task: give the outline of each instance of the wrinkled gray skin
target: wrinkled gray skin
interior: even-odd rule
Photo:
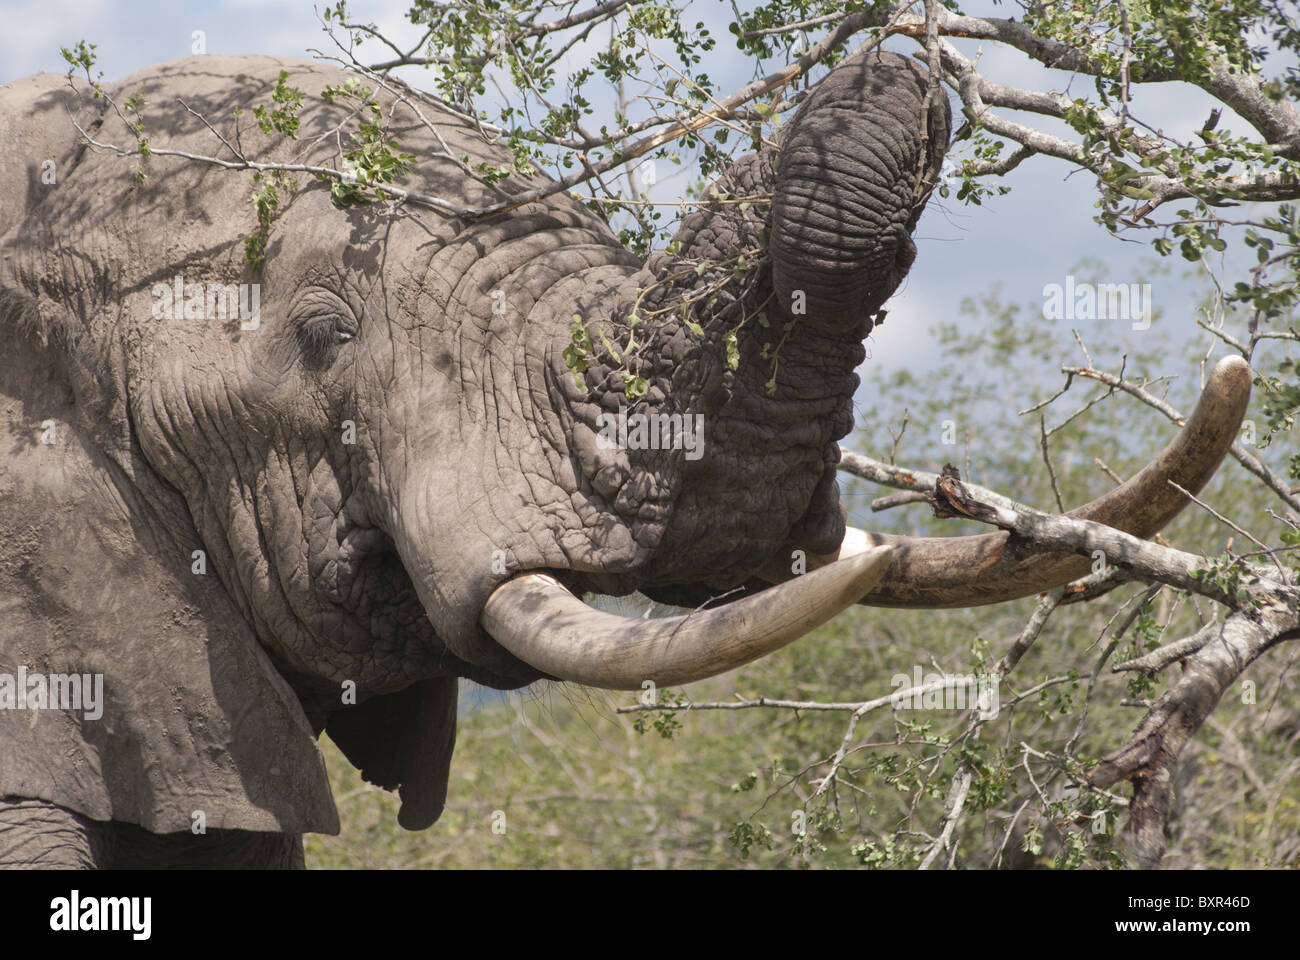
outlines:
[[[0,88],[0,398],[6,447],[0,474],[0,671],[103,673],[103,718],[62,710],[0,710],[0,863],[22,865],[160,863],[301,864],[301,833],[339,830],[316,738],[325,729],[370,782],[401,790],[403,826],[426,828],[442,811],[454,736],[457,677],[509,689],[540,678],[479,629],[479,614],[493,587],[520,570],[551,570],[573,589],[695,602],[746,582],[788,542],[833,553],[844,533],[834,470],[873,316],[898,285],[916,255],[910,236],[948,141],[948,106],[930,111],[928,144],[922,133],[925,71],[899,56],[871,53],[838,67],[787,128],[777,171],[768,152],[737,161],[719,185],[731,194],[776,193],[772,205],[715,204],[684,219],[680,253],[639,262],[588,209],[560,195],[478,223],[449,218],[422,207],[335,209],[326,187],[307,177],[274,226],[262,273],[244,267],[242,240],[255,226],[246,174],[155,156],[143,187],[131,182],[133,161],[80,145],[65,104],[88,132],[112,143],[130,142],[119,121],[90,100],[74,103],[64,78],[44,74]],[[150,68],[109,89],[118,102],[142,90],[154,146],[231,156],[177,98],[231,137],[233,108],[266,102],[281,67],[306,94],[299,141],[264,137],[244,117],[241,147],[252,156],[332,164],[344,109],[317,97],[341,72],[295,59],[194,57]],[[705,452],[599,450],[596,416],[626,403],[618,373],[594,359],[582,392],[562,359],[574,313],[620,343],[638,290],[654,285],[641,310],[679,305],[731,274],[729,265],[696,273],[695,264],[766,244],[772,259],[688,311],[706,334],[690,333],[679,312],[655,327],[641,355],[650,390],[643,409],[705,415]],[[155,319],[153,287],[180,274],[189,282],[261,282],[261,328],[249,332],[218,320]],[[469,205],[496,199],[444,158],[427,128],[399,105],[393,134],[420,159],[404,187]],[[505,164],[507,154],[437,108],[427,107],[453,151]],[[786,321],[795,290],[807,296],[807,313],[782,348],[775,397],[762,347]],[[742,326],[738,370],[726,366],[725,333],[765,302],[772,327]],[[194,550],[206,552],[206,574],[192,572]],[[343,443],[344,421],[355,423],[355,444]],[[341,702],[350,680],[360,705]]]

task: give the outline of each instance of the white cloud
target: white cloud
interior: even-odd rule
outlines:
[[[50,0],[36,5],[29,3],[0,3],[0,22],[5,25],[0,44],[0,70],[4,71],[0,79],[10,80],[42,71],[65,72],[67,66],[58,53],[60,46],[71,46],[80,39],[99,43],[102,54],[107,39],[120,29],[115,22],[121,15],[111,14],[106,5],[95,0]]]

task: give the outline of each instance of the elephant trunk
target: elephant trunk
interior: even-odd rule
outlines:
[[[927,107],[927,70],[900,55],[872,51],[852,57],[821,82],[782,138],[773,202],[769,250],[777,301],[789,312],[824,330],[867,335],[872,317],[899,285],[917,253],[910,236],[937,175],[949,140],[950,114],[946,96]]]

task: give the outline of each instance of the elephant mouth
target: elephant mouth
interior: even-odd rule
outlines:
[[[949,538],[913,538],[875,534],[850,527],[837,554],[808,558],[810,572],[790,578],[786,558],[774,555],[759,575],[776,585],[732,604],[662,619],[627,618],[593,610],[546,572],[522,573],[496,587],[481,613],[480,624],[502,648],[546,675],[608,689],[640,689],[649,681],[657,685],[686,683],[719,674],[761,657],[802,636],[854,603],[882,606],[936,608],[998,603],[1048,590],[1088,573],[1090,557],[1029,551],[1011,543],[1008,532]],[[1151,537],[1190,501],[1177,487],[1195,494],[1210,480],[1237,436],[1249,402],[1252,374],[1246,361],[1230,356],[1215,366],[1193,414],[1167,447],[1131,480],[1069,514],[1074,518],[1097,521],[1138,537]]]

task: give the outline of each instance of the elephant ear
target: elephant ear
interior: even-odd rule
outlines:
[[[398,789],[402,801],[397,822],[407,830],[424,830],[436,822],[444,808],[456,733],[458,678],[450,677],[424,680],[396,693],[377,696],[351,708],[330,715],[325,730],[366,781],[389,790]]]
[[[155,475],[133,441],[122,397],[104,371],[123,368],[122,357],[79,353],[76,326],[37,317],[35,305],[0,274],[0,445],[0,704],[16,708],[0,709],[0,794],[46,800],[95,819],[130,822],[159,833],[206,828],[338,833],[338,819],[316,738],[297,698],[264,653],[254,633],[200,553],[202,548],[182,498]],[[66,702],[50,703],[51,675],[80,677],[80,694],[68,685]]]

